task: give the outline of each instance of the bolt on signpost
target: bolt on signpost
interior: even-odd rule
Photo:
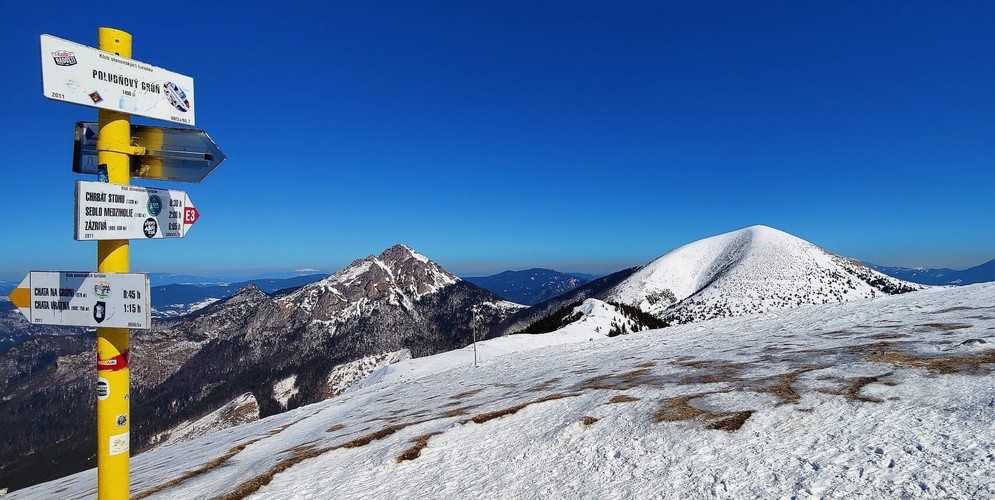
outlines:
[[[31,272],[10,295],[11,301],[33,324],[97,327],[97,491],[99,499],[126,499],[129,495],[130,427],[129,328],[150,329],[150,303],[148,275],[129,273],[129,239],[182,238],[200,215],[183,191],[130,186],[131,177],[198,183],[225,160],[225,156],[202,130],[131,126],[130,114],[190,125],[194,125],[193,79],[132,59],[132,35],[114,28],[98,28],[99,50],[48,35],[41,35],[43,93],[47,98],[98,108],[97,124],[78,122],[74,151],[73,171],[106,175],[106,183],[76,182],[75,240],[97,242],[97,272]]]

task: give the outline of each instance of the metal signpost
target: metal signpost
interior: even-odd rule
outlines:
[[[41,35],[42,87],[46,98],[98,108],[98,122],[78,122],[74,146],[73,172],[105,175],[107,183],[78,182],[76,188],[75,239],[97,241],[97,272],[31,272],[9,298],[33,324],[97,327],[97,496],[99,500],[128,498],[130,486],[130,413],[129,328],[150,328],[150,300],[147,274],[129,274],[130,239],[182,238],[200,215],[183,191],[129,186],[131,177],[198,183],[226,159],[215,143],[202,130],[140,126],[131,127],[130,114],[193,126],[195,122],[194,79],[132,59],[132,36],[114,28],[98,28],[98,49],[48,35]]]
[[[131,143],[141,152],[131,157],[131,176],[139,178],[180,182],[190,182],[199,183],[225,160],[226,156],[204,130],[131,125]],[[96,122],[77,122],[74,145],[73,160],[73,172],[87,174],[99,174],[99,165],[97,161],[97,153],[98,127]]]
[[[10,295],[11,301],[32,324],[71,326],[148,329],[150,325],[150,308],[149,280],[147,274],[129,274],[55,271],[57,272],[30,272]]]
[[[83,241],[121,239],[182,238],[199,217],[199,213],[184,191],[151,188],[95,182],[77,181],[76,186],[75,239]]]

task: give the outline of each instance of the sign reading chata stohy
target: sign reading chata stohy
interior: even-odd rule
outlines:
[[[80,241],[168,238],[182,238],[199,217],[199,213],[184,191],[86,181],[77,181],[76,188],[75,239]]]
[[[148,276],[143,274],[73,272],[31,272],[10,295],[10,300],[32,324],[71,326],[148,329],[150,324],[150,301]]]
[[[41,35],[41,48],[43,93],[47,98],[103,109],[190,125],[195,125],[194,88],[193,79],[161,68],[49,35]]]

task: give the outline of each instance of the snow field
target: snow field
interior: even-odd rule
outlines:
[[[995,439],[995,283],[952,289],[936,289],[830,306],[812,306],[762,315],[708,321],[608,339],[578,327],[546,335],[506,337],[482,343],[482,365],[472,367],[472,348],[405,361],[378,370],[365,385],[330,400],[190,441],[157,449],[133,458],[133,493],[154,498],[217,498],[236,491],[250,498],[838,498],[995,498]],[[85,498],[93,495],[93,470],[10,494],[12,498]],[[587,326],[610,322],[592,303]],[[425,445],[416,458],[400,461],[421,437]]]

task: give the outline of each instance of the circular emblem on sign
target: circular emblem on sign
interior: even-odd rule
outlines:
[[[148,238],[153,238],[157,234],[158,230],[158,225],[156,219],[152,218],[148,218],[144,223],[143,228],[144,235]]]
[[[162,207],[162,202],[161,198],[157,195],[151,195],[147,205],[148,211],[151,216],[157,216],[161,213]]]
[[[182,112],[188,111],[190,107],[190,103],[184,91],[174,83],[170,82],[166,82],[163,87],[168,100],[173,107]]]
[[[94,293],[97,297],[102,299],[108,297],[111,292],[111,286],[109,282],[103,281],[97,281],[94,285]]]
[[[106,400],[109,396],[110,389],[108,380],[104,378],[98,378],[97,385],[97,398],[100,400]]]

